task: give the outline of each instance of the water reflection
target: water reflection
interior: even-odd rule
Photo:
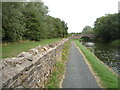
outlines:
[[[120,65],[119,67],[120,63],[120,49],[119,51],[118,47],[114,47],[109,44],[105,43],[96,43],[86,42],[85,44],[85,42],[81,44],[86,45],[84,46],[88,47],[88,49],[89,49],[102,61],[107,65],[113,69],[113,71],[114,71],[120,74]]]

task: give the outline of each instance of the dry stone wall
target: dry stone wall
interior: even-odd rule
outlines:
[[[70,39],[63,39],[63,40],[56,42],[55,43],[43,46],[39,46],[29,50],[28,52],[24,52],[20,53],[17,57],[11,58],[7,58],[1,60],[4,62],[0,63],[0,75],[2,75],[2,88],[43,88],[45,83],[46,83],[52,71],[52,69],[57,60],[60,60],[63,47],[65,42],[66,42]]]

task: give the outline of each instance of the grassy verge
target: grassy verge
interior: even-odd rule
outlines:
[[[100,60],[98,60],[98,58],[85,47],[84,46],[80,44],[78,40],[75,40],[76,45],[78,46],[85,56],[87,60],[90,64],[93,70],[93,71],[97,76],[98,78],[99,76],[101,86],[105,87],[106,88],[118,88],[118,79],[117,75],[116,75],[108,69],[105,65],[100,62]]]
[[[52,43],[56,41],[61,40],[60,38],[58,39],[46,39],[39,42],[31,41],[17,43],[13,44],[3,45],[2,48],[2,56],[0,56],[0,58],[3,57],[1,58],[13,57],[24,51],[28,51],[30,49],[35,47],[39,45],[44,45]],[[1,51],[1,47],[0,49]]]
[[[70,42],[71,41],[67,42],[64,46],[64,48],[62,52],[62,59],[56,63],[53,69],[53,71],[50,77],[50,78],[45,86],[45,88],[60,88],[60,83],[63,78],[64,73],[65,69],[65,65],[67,64],[65,64],[68,58],[68,54]]]

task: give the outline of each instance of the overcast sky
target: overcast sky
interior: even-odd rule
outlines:
[[[47,7],[48,5],[49,11],[49,15],[60,18],[60,19],[65,21],[68,25],[69,30],[67,31],[70,32],[81,32],[86,25],[88,25],[92,27],[93,27],[94,23],[96,19],[97,18],[105,15],[106,14],[110,14],[117,13],[118,11],[118,3],[120,0],[42,0]]]

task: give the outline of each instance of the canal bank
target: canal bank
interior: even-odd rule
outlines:
[[[76,45],[78,46],[84,55],[87,60],[91,66],[92,69],[97,77],[99,77],[101,86],[107,88],[118,88],[118,76],[112,72],[112,71],[108,69],[109,68],[104,65],[106,64],[102,64],[100,60],[92,53],[85,47],[84,46],[80,44],[78,40],[75,40]]]
[[[114,72],[120,74],[120,66],[119,68],[120,62],[120,49],[117,48],[119,47],[114,46],[109,43],[102,43],[88,42],[84,42],[84,44],[83,45],[87,47],[91,52],[92,50],[92,54],[93,52],[97,57],[99,59],[103,62],[105,63],[103,64],[105,64],[111,68]]]

